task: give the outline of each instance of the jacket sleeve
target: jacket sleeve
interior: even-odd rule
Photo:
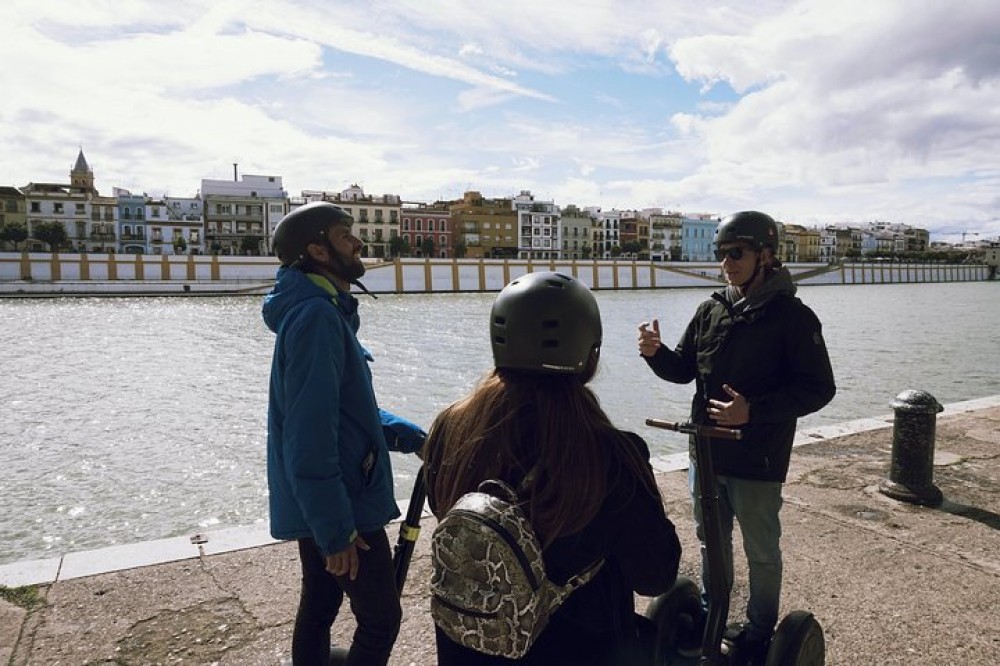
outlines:
[[[342,473],[339,448],[341,384],[345,366],[345,327],[338,313],[328,308],[307,308],[286,333],[287,363],[283,380],[286,402],[284,441],[284,473],[291,487],[292,493],[317,544],[325,555],[331,555],[347,547],[355,533],[352,503]]]
[[[627,584],[636,593],[646,596],[655,596],[665,592],[675,583],[681,555],[681,547],[673,524],[666,515],[661,497],[658,492],[654,497],[646,491],[644,485],[634,478],[627,493],[628,499],[622,512],[621,528],[615,538],[612,548]],[[648,464],[649,452],[646,443],[636,435],[628,433],[629,439],[641,450],[650,482],[656,485],[652,469]]]
[[[393,414],[381,408],[379,412],[383,431],[389,450],[405,453],[413,453],[419,451],[422,447],[426,438],[426,432],[415,424],[403,418]]]
[[[662,344],[655,354],[650,357],[643,357],[650,369],[660,378],[673,383],[682,384],[688,383],[695,379],[697,373],[696,352],[697,328],[698,314],[688,325],[676,348],[671,350]]]
[[[801,305],[797,316],[785,328],[787,336],[785,340],[787,368],[787,380],[777,389],[752,397],[750,405],[750,423],[769,423],[787,421],[818,411],[832,400],[836,392],[834,377],[820,322],[814,313],[806,305]]]

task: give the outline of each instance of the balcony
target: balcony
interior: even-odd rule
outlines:
[[[115,233],[111,232],[95,232],[90,235],[90,241],[101,242],[109,242],[115,240]]]

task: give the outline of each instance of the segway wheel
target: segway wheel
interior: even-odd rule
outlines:
[[[330,653],[329,666],[341,666],[347,663],[347,659],[349,651],[347,649],[338,647],[332,647]]]
[[[702,637],[692,635],[695,630],[696,619],[701,613],[700,591],[696,583],[685,577],[678,577],[672,588],[667,592],[653,599],[646,611],[645,616],[652,621],[656,628],[656,640],[653,652],[655,665],[668,664],[677,653],[677,648],[682,645],[701,644]]]
[[[767,655],[766,666],[825,666],[825,641],[822,627],[811,613],[804,611],[793,611],[782,619],[775,632]]]

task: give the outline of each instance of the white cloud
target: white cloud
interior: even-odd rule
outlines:
[[[742,4],[688,0],[468,3],[456,0],[336,1],[36,1],[9,0],[0,7],[0,60],[18,65],[0,70],[0,102],[0,184],[64,180],[81,144],[104,190],[123,183],[132,189],[192,194],[202,177],[228,177],[236,160],[242,172],[282,175],[289,189],[339,189],[352,182],[410,199],[458,196],[468,186],[498,196],[529,189],[565,203],[624,208],[658,206],[722,212],[751,205],[801,220],[885,219],[946,229],[977,226],[997,234],[1000,133],[1000,14],[991,0],[966,0],[960,8],[934,0],[766,0]]]

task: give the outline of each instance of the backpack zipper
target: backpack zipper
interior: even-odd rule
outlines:
[[[499,533],[504,540],[510,547],[529,580],[533,591],[537,590],[539,586],[538,582],[528,561],[516,539],[512,534],[497,521],[491,518],[483,516],[477,513],[470,511],[459,509],[455,512],[471,518],[475,521],[487,525]]]
[[[433,593],[433,598],[439,603],[451,611],[475,617],[484,618],[492,618],[496,617],[498,613],[481,611],[464,607],[453,603],[447,599],[436,593]]]

